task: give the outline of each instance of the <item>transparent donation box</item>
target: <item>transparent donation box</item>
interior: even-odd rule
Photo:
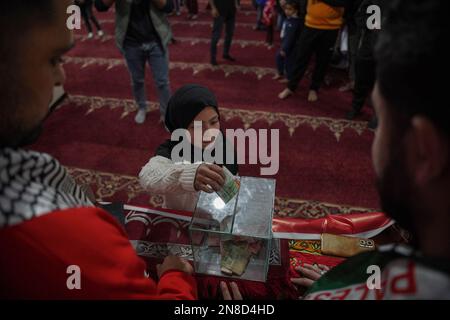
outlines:
[[[272,222],[275,194],[275,180],[249,177],[235,177],[236,183],[239,188],[232,197],[222,197],[217,193],[201,193],[189,228],[194,260],[194,268],[196,273],[265,282],[267,277],[272,239]]]

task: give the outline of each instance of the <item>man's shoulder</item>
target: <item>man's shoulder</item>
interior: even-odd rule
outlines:
[[[17,225],[29,220],[42,216],[54,211],[76,207],[81,207],[92,206],[92,203],[82,189],[73,179],[64,167],[55,159],[47,154],[24,150],[6,149],[1,149],[0,156],[0,182],[2,186],[0,190],[0,228]]]

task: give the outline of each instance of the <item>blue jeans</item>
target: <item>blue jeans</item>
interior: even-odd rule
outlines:
[[[131,75],[132,81],[133,94],[137,104],[140,109],[146,109],[147,105],[146,104],[147,99],[145,85],[145,70],[146,62],[149,63],[158,93],[160,105],[160,113],[161,117],[165,117],[167,107],[171,94],[169,78],[169,69],[168,52],[164,51],[159,43],[155,42],[145,43],[140,46],[133,46],[125,45],[124,50],[124,54],[129,71]]]

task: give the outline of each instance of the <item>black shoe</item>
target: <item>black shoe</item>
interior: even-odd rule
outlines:
[[[211,65],[216,66],[218,65],[217,61],[214,57],[212,60],[211,58]]]
[[[236,58],[235,60],[232,56],[228,55],[223,55],[223,59],[233,62],[237,61],[236,60]]]
[[[376,117],[374,117],[369,121],[368,126],[368,128],[374,130],[378,127],[378,121]]]
[[[345,119],[349,120],[353,120],[354,119],[358,116],[359,116],[361,112],[360,111],[352,110],[346,114]]]

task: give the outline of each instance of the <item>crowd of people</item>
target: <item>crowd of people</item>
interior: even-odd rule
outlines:
[[[382,209],[412,234],[413,240],[409,246],[394,245],[350,258],[331,270],[322,266],[305,266],[299,270],[305,277],[292,280],[293,284],[311,287],[306,294],[307,299],[345,298],[350,299],[450,299],[450,219],[448,191],[450,187],[450,138],[449,111],[444,78],[450,72],[450,63],[441,45],[450,35],[447,19],[450,3],[445,0],[391,0],[389,6],[374,0],[362,0],[351,18],[344,19],[349,1],[309,0],[304,10],[298,2],[288,0],[280,5],[286,17],[282,24],[282,46],[277,54],[279,76],[287,77],[288,86],[279,97],[286,98],[294,92],[313,54],[317,57],[308,100],[316,100],[339,33],[345,23],[359,34],[350,47],[357,47],[352,56],[355,97],[351,116],[356,116],[370,93],[378,120],[372,151],[372,157]],[[37,140],[47,116],[54,86],[63,84],[65,80],[61,57],[74,46],[73,34],[66,26],[67,9],[72,0],[17,0],[0,2],[0,167],[0,298],[99,299],[196,299],[198,294],[191,264],[182,258],[169,256],[157,268],[157,279],[148,278],[145,264],[136,254],[122,228],[112,216],[96,206],[70,176],[65,168],[52,155],[26,150],[27,146]],[[211,91],[200,85],[185,85],[172,95],[169,87],[167,46],[172,37],[167,15],[174,10],[173,2],[166,0],[133,1],[121,0],[95,0],[96,8],[104,12],[115,4],[117,45],[125,57],[133,82],[133,91],[139,107],[137,122],[145,121],[144,65],[148,62],[152,68],[161,103],[161,119],[169,131],[180,129],[191,130],[196,119],[210,128],[220,129],[219,103]],[[164,194],[167,205],[187,209],[192,208],[199,191],[212,192],[224,184],[223,168],[216,165],[191,163],[188,157],[184,163],[174,163],[170,157],[171,141],[164,141],[139,176],[144,188]],[[224,22],[234,24],[236,1],[210,0],[211,8],[215,20],[213,29],[221,29]],[[385,17],[381,31],[364,30],[365,5],[376,3],[382,6]],[[382,291],[365,289],[368,264],[381,266],[383,274]],[[78,264],[83,272],[83,290],[67,290],[67,266]],[[242,299],[237,283],[231,283],[232,294],[223,282],[221,288],[225,299]],[[258,8],[267,16],[268,1],[257,1]],[[224,58],[229,58],[229,46],[225,46]],[[237,174],[238,166],[230,166],[229,170]],[[227,26],[230,38],[234,32]],[[204,148],[193,143],[192,148]]]
[[[314,60],[311,82],[307,98],[310,103],[319,100],[319,90],[323,83],[333,57],[345,54],[347,59],[348,83],[341,87],[340,91],[353,91],[353,99],[345,118],[352,121],[360,116],[365,105],[370,103],[369,95],[373,89],[375,81],[375,64],[374,51],[379,29],[369,29],[366,23],[371,13],[368,8],[376,4],[382,11],[386,5],[386,0],[252,0],[257,15],[254,30],[267,32],[266,43],[271,48],[274,44],[275,32],[279,33],[280,45],[274,58],[277,74],[273,79],[286,84],[286,88],[277,96],[281,99],[286,99],[293,95]],[[176,43],[176,38],[172,35],[169,20],[165,17],[175,14],[180,16],[182,8],[186,7],[187,19],[194,20],[198,18],[199,9],[198,0],[172,0],[164,2],[164,7],[150,6],[148,1],[132,1],[129,14],[122,11],[125,6],[118,6],[117,16],[120,22],[116,31],[117,45],[124,55],[131,75],[133,92],[138,109],[135,119],[141,125],[146,119],[145,67],[144,60],[149,63],[158,92],[160,106],[161,122],[164,122],[165,112],[171,94],[168,70],[169,55],[168,50],[169,40]],[[236,23],[236,13],[240,6],[240,0],[209,0],[205,9],[211,13],[213,20],[210,49],[210,63],[214,66],[218,66],[217,53],[217,46],[225,25],[225,32],[222,58],[233,63],[237,60],[230,54]],[[100,38],[104,33],[92,10],[93,0],[77,0],[88,31],[88,38],[93,38],[92,21],[97,28]],[[107,11],[113,1],[95,0],[97,11]],[[369,123],[369,128],[376,128],[377,122],[375,115]]]
[[[323,83],[331,62],[335,56],[346,54],[348,62],[348,83],[341,87],[340,91],[353,91],[353,100],[348,112],[344,117],[348,120],[353,120],[360,116],[365,105],[370,103],[369,94],[373,90],[375,79],[375,61],[374,57],[375,45],[380,28],[368,28],[366,23],[373,11],[367,9],[372,6],[378,6],[382,12],[388,3],[384,0],[325,0],[321,1],[303,0],[252,0],[253,6],[257,13],[254,30],[267,32],[266,42],[270,49],[274,44],[274,32],[279,32],[280,46],[277,51],[275,59],[275,64],[278,74],[273,78],[288,85],[278,96],[283,100],[293,95],[314,58],[314,65],[308,97],[308,102],[316,102],[319,98],[319,90]],[[217,66],[217,45],[225,23],[225,36],[223,58],[232,62],[237,61],[229,54],[235,29],[236,11],[240,6],[240,2],[235,0],[224,1],[210,0],[205,10],[210,10],[214,19],[211,43],[211,64]],[[369,123],[369,127],[373,129],[378,125],[375,115]],[[189,12],[188,19],[192,19],[190,5],[186,4]],[[176,5],[179,9],[179,3],[175,0]]]

